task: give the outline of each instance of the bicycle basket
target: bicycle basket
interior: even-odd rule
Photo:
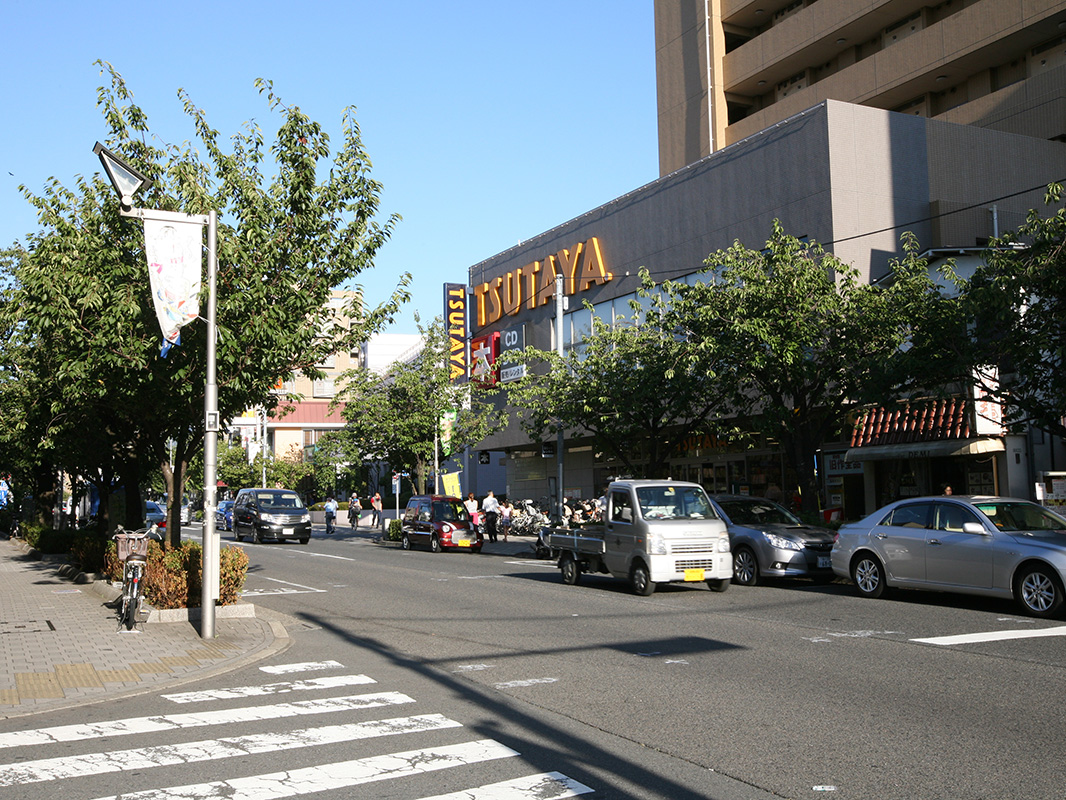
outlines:
[[[122,534],[116,534],[117,555],[120,562],[124,562],[132,553],[146,559],[148,554],[148,537],[144,535]]]

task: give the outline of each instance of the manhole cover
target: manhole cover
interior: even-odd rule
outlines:
[[[55,626],[48,620],[32,620],[19,622],[0,621],[0,634],[15,634],[38,633],[55,632]]]

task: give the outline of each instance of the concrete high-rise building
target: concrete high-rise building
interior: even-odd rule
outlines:
[[[828,99],[1043,139],[1066,141],[1066,0],[727,0],[655,0],[655,27],[660,175],[665,175],[787,119]]]

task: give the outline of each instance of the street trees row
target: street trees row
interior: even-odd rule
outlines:
[[[150,292],[141,223],[120,217],[118,200],[106,182],[97,174],[68,189],[52,178],[41,194],[20,187],[37,211],[41,228],[0,255],[0,410],[0,464],[38,499],[38,509],[49,510],[58,468],[89,477],[104,496],[118,483],[128,491],[126,525],[139,525],[141,503],[136,494],[146,472],[163,464],[170,498],[181,497],[186,464],[202,446],[204,427],[205,328],[194,323],[183,330],[182,343],[163,358]],[[318,364],[332,352],[357,345],[388,320],[405,298],[408,276],[401,276],[392,298],[375,309],[365,309],[357,296],[341,316],[351,323],[340,325],[327,307],[331,292],[368,269],[400,220],[395,214],[379,221],[381,185],[373,179],[353,107],[344,111],[342,140],[334,153],[326,131],[295,106],[286,105],[267,81],[255,81],[279,127],[271,141],[253,121],[224,144],[204,113],[183,90],[177,94],[195,130],[198,147],[166,144],[151,134],[147,117],[120,76],[109,64],[98,62],[107,80],[97,98],[108,130],[105,145],[155,182],[136,202],[145,207],[196,214],[218,210],[218,410],[225,420],[252,406],[278,404],[269,389],[296,372],[319,378]],[[171,503],[170,531],[178,536],[178,503]],[[108,525],[105,501],[101,526]]]
[[[518,358],[540,364],[507,391],[527,435],[537,441],[562,429],[591,437],[599,451],[612,455],[629,474],[661,477],[682,442],[697,432],[739,440],[749,437],[779,442],[798,481],[805,512],[817,510],[816,454],[824,442],[836,439],[852,406],[889,403],[915,393],[955,393],[973,384],[975,373],[1000,377],[984,388],[1004,405],[1008,422],[1032,424],[1063,437],[1066,432],[1066,291],[1066,214],[1061,208],[1052,214],[1033,212],[1024,228],[991,244],[986,263],[969,281],[956,276],[949,261],[937,281],[913,236],[903,234],[903,256],[893,263],[890,279],[874,285],[861,282],[853,269],[815,243],[798,240],[775,223],[765,247],[755,251],[739,243],[708,256],[700,282],[653,281],[645,271],[641,300],[633,302],[633,315],[613,324],[594,318],[592,334],[565,355],[526,350]],[[1059,201],[1058,187],[1051,187],[1048,203]]]

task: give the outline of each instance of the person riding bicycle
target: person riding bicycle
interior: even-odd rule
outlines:
[[[338,505],[331,495],[327,500],[324,507],[325,512],[326,530],[326,535],[332,535],[334,531],[334,522],[338,509]]]

